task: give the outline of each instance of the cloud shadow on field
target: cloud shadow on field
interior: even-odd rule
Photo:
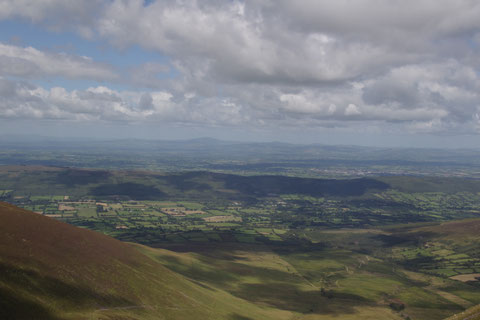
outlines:
[[[362,305],[372,305],[372,302],[358,295],[329,291],[326,293],[319,290],[304,291],[294,284],[278,283],[268,283],[242,284],[237,291],[233,292],[235,296],[257,304],[264,304],[276,308],[306,314],[310,313],[319,314],[354,314],[356,311],[354,307]]]

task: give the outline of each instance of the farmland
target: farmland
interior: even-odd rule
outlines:
[[[41,167],[7,166],[0,169],[2,199],[39,214],[83,228],[95,230],[123,241],[135,243],[137,248],[171,270],[203,286],[224,292],[250,303],[310,319],[327,319],[334,313],[341,319],[369,319],[375,314],[384,319],[441,319],[480,303],[480,283],[476,275],[480,274],[480,259],[477,239],[480,226],[480,181],[460,178],[391,177],[333,180],[271,176],[241,176],[204,172],[169,173]]]
[[[248,177],[204,172],[172,173],[153,173],[133,171],[82,170],[45,167],[3,167],[0,171],[2,194],[1,198],[29,210],[59,219],[78,226],[91,228],[121,239],[150,245],[156,242],[203,241],[228,238],[240,242],[290,241],[313,230],[348,228],[369,228],[416,222],[430,223],[480,217],[480,181],[455,178],[418,179],[414,177],[383,177],[375,179],[358,179],[330,180],[267,176]],[[441,252],[439,248],[432,248],[431,252]],[[405,251],[404,256],[417,253]]]

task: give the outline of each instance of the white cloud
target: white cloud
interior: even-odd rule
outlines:
[[[354,104],[349,104],[345,110],[345,115],[348,116],[353,116],[361,114],[361,112],[358,107]]]
[[[18,76],[28,78],[51,76],[60,76],[73,79],[83,78],[84,79],[93,79],[99,81],[115,80],[119,77],[110,66],[96,62],[94,62],[91,58],[82,56],[71,55],[63,53],[54,53],[41,51],[32,47],[23,48],[18,46],[8,45],[0,43],[0,74],[5,75]]]
[[[145,92],[129,91],[118,91],[102,86],[89,88],[85,90],[75,90],[69,91],[61,87],[54,87],[48,90],[41,87],[37,87],[24,83],[0,78],[0,92],[2,96],[0,103],[0,117],[14,119],[60,119],[78,121],[125,121],[129,122],[144,121],[151,121],[175,123],[194,123],[214,125],[237,124],[241,122],[246,123],[248,119],[241,113],[242,107],[229,99],[218,100],[214,98],[197,100],[192,103],[196,98],[192,97],[175,101],[174,97],[170,92],[162,91]]]
[[[381,45],[353,41],[349,43],[337,35],[331,36],[320,30],[313,32],[292,32],[286,23],[281,24],[268,16],[268,8],[245,4],[235,1],[221,5],[216,2],[199,2],[195,1],[178,3],[171,1],[157,1],[147,7],[140,1],[114,1],[105,14],[98,22],[99,33],[114,44],[123,47],[136,44],[171,55],[176,61],[180,68],[191,70],[204,70],[203,77],[219,81],[304,84],[341,81],[357,77],[363,73],[377,70],[384,63],[392,63],[409,59],[410,55],[387,50]]]
[[[70,28],[89,38],[108,42],[119,49],[137,45],[170,57],[169,65],[143,61],[136,67],[129,69],[129,78],[120,80],[110,68],[83,57],[41,52],[36,49],[0,45],[0,70],[2,74],[26,78],[61,75],[65,77],[121,81],[139,87],[137,91],[114,91],[104,86],[81,91],[31,89],[27,83],[4,83],[0,88],[0,94],[15,97],[19,101],[18,114],[40,117],[54,116],[73,118],[131,121],[167,121],[214,125],[310,126],[397,126],[409,131],[428,132],[478,131],[480,79],[479,75],[480,3],[468,0],[448,1],[421,0],[389,1],[368,0],[232,1],[209,0],[199,1],[168,0],[148,2],[141,0],[83,1],[38,1],[28,0],[10,1],[0,0],[0,19],[20,17],[54,28]],[[18,115],[13,108],[4,108],[4,116]],[[174,79],[161,76],[170,73],[173,67],[178,74]]]

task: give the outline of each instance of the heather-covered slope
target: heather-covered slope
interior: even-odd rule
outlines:
[[[0,202],[0,319],[221,319],[281,319],[289,315],[269,309],[264,309],[230,295],[222,291],[207,289],[195,284],[147,257],[131,246],[96,232],[82,229]]]

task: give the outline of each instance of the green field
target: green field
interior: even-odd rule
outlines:
[[[246,177],[204,172],[165,174],[150,174],[126,171],[85,170],[57,168],[27,170],[21,167],[13,176],[11,170],[0,171],[2,199],[24,208],[46,214],[73,225],[98,231],[126,242],[137,243],[136,248],[203,288],[238,299],[247,305],[277,313],[273,318],[296,319],[425,319],[441,319],[480,303],[480,282],[473,276],[480,272],[480,249],[477,225],[480,229],[480,182],[471,179],[451,178],[388,177],[360,179],[326,180],[271,176]]]

